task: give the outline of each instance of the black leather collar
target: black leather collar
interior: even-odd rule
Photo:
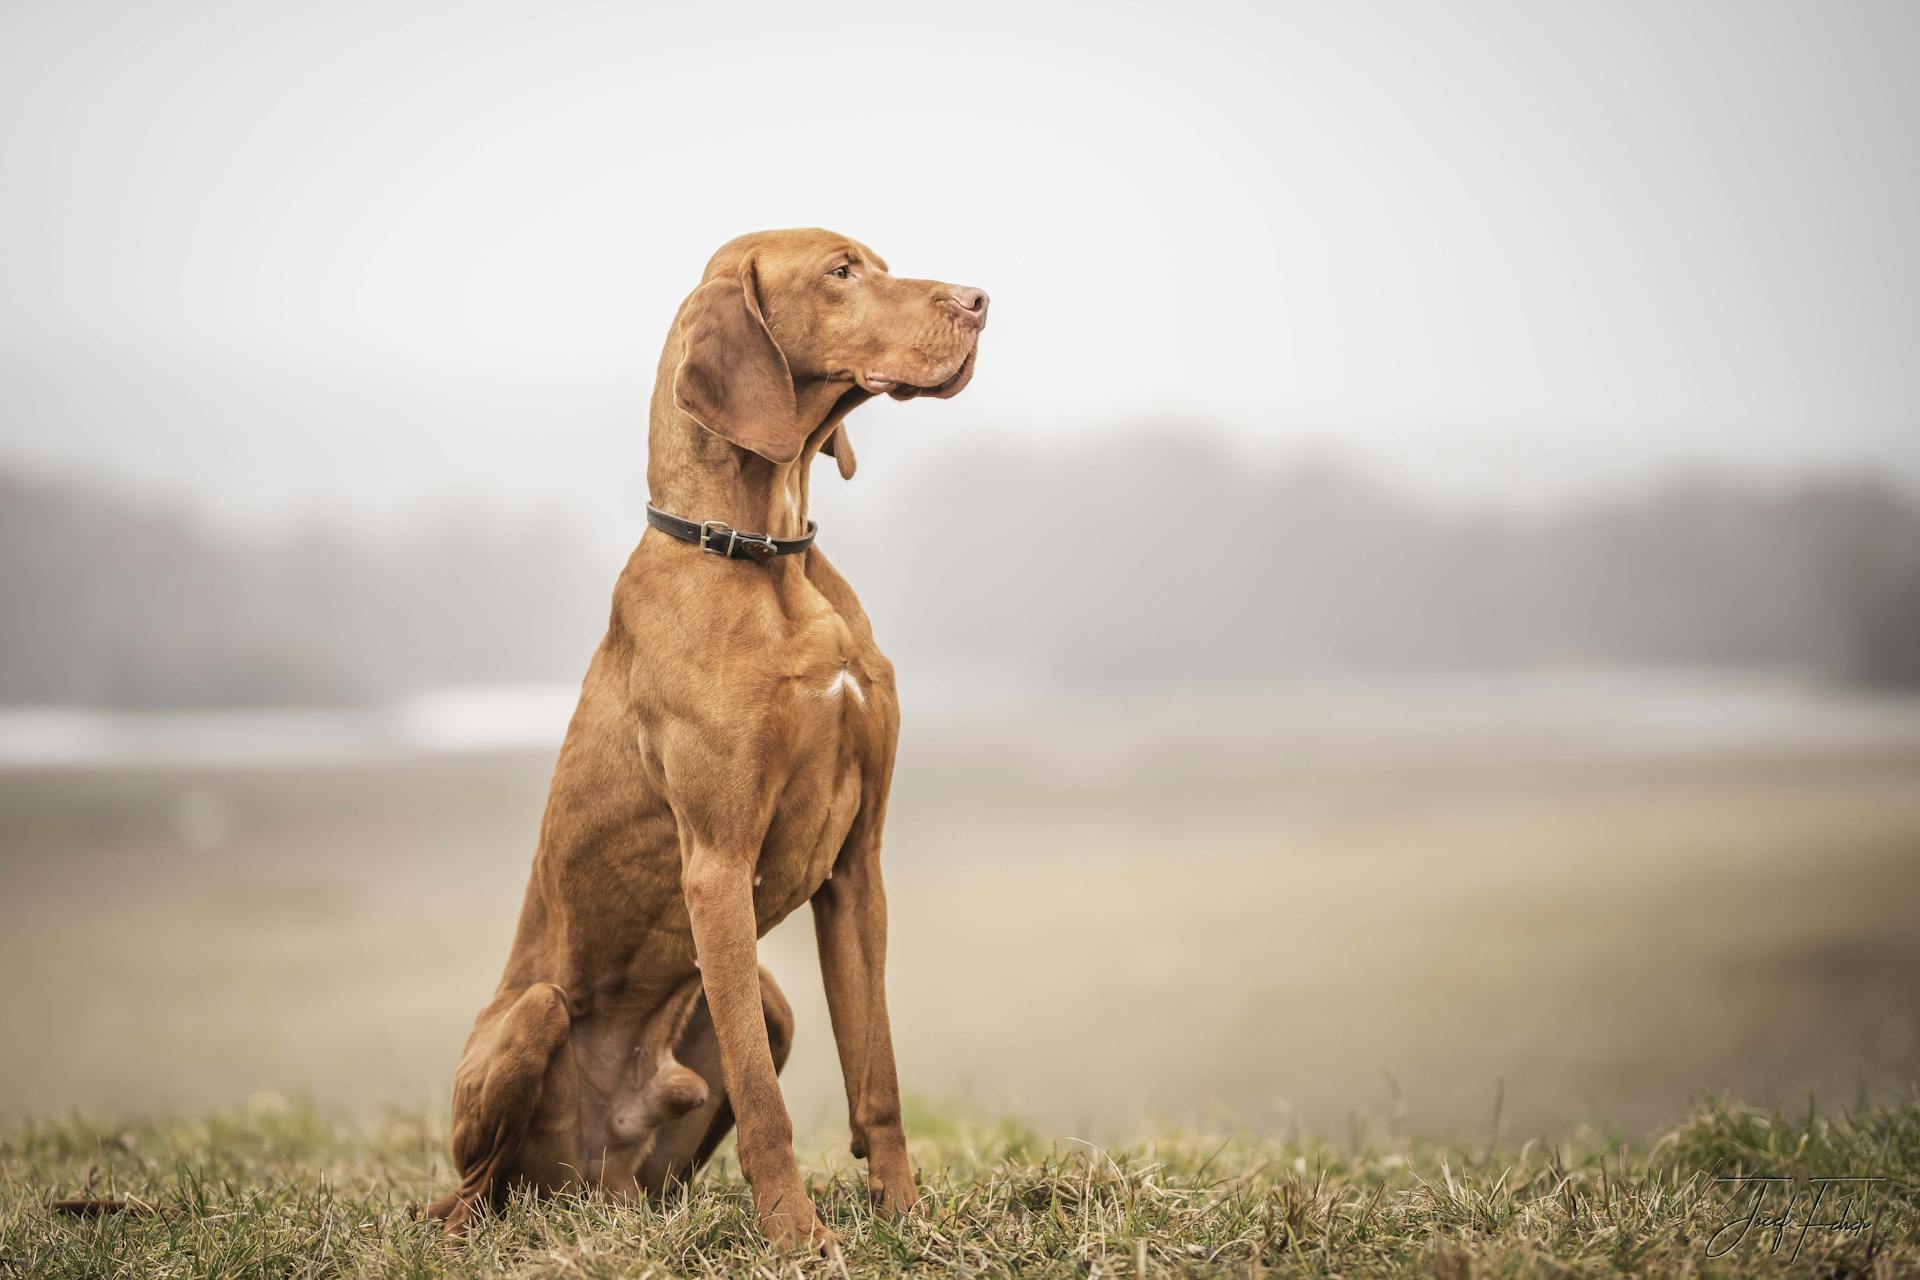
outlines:
[[[648,524],[679,540],[696,545],[703,551],[731,559],[765,561],[775,556],[795,554],[810,549],[817,533],[817,524],[809,519],[806,535],[792,539],[777,539],[765,534],[740,531],[720,521],[694,522],[659,510],[649,502],[646,507]]]

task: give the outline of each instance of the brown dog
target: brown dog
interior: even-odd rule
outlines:
[[[835,1247],[802,1185],[777,1076],[792,1040],[792,1011],[757,957],[757,938],[809,901],[848,1099],[854,1155],[867,1158],[869,1188],[883,1209],[906,1211],[918,1198],[906,1151],[884,989],[886,915],[879,856],[898,722],[892,667],[876,648],[858,599],[817,549],[786,553],[775,541],[808,536],[808,465],[823,448],[849,477],[855,465],[843,418],[873,394],[953,396],[969,381],[988,300],[980,290],[894,277],[868,248],[823,230],[750,234],[722,247],[681,309],[664,349],[652,404],[648,477],[653,507],[702,525],[698,546],[650,528],[617,581],[608,633],[594,655],[557,764],[517,933],[496,997],[479,1015],[454,1079],[452,1147],[462,1184],[427,1210],[454,1232],[513,1185],[653,1193],[695,1171],[737,1120],[737,1152],[765,1235],[778,1246]]]

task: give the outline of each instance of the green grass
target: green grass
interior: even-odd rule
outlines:
[[[259,1107],[192,1120],[113,1124],[91,1119],[36,1120],[0,1136],[0,1276],[582,1276],[764,1275],[1127,1276],[1139,1274],[1497,1276],[1920,1275],[1920,1097],[1903,1104],[1834,1115],[1769,1113],[1724,1101],[1704,1102],[1687,1122],[1641,1145],[1590,1132],[1558,1145],[1486,1151],[1364,1139],[1360,1150],[1186,1133],[1107,1150],[935,1111],[911,1117],[928,1211],[901,1225],[874,1218],[850,1157],[815,1166],[809,1178],[824,1217],[847,1241],[844,1265],[776,1256],[759,1243],[736,1166],[724,1158],[687,1193],[653,1206],[590,1196],[516,1200],[457,1247],[408,1215],[408,1206],[448,1186],[443,1130],[415,1116],[362,1125],[331,1122],[307,1108]],[[1881,1177],[1863,1216],[1877,1219],[1872,1233],[1809,1232],[1796,1260],[1759,1227],[1723,1258],[1708,1257],[1708,1241],[1728,1221],[1745,1215],[1715,1178],[1734,1175]],[[49,1197],[132,1196],[158,1207],[150,1214],[78,1219],[46,1212]]]

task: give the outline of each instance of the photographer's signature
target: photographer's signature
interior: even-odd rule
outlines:
[[[1706,1243],[1706,1255],[1711,1258],[1725,1257],[1757,1235],[1762,1241],[1771,1232],[1770,1252],[1778,1256],[1786,1249],[1788,1262],[1798,1258],[1810,1235],[1871,1240],[1875,1219],[1868,1211],[1873,1187],[1886,1180],[1881,1176],[1809,1177],[1803,1181],[1787,1177],[1736,1177],[1715,1179],[1729,1189],[1736,1207],[1746,1212],[1727,1221]]]

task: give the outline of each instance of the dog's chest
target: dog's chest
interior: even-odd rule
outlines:
[[[827,879],[865,800],[879,797],[890,762],[898,715],[890,668],[869,643],[863,645],[850,628],[824,620],[785,682],[788,774],[779,793],[756,871],[755,912],[764,931],[810,898]]]

